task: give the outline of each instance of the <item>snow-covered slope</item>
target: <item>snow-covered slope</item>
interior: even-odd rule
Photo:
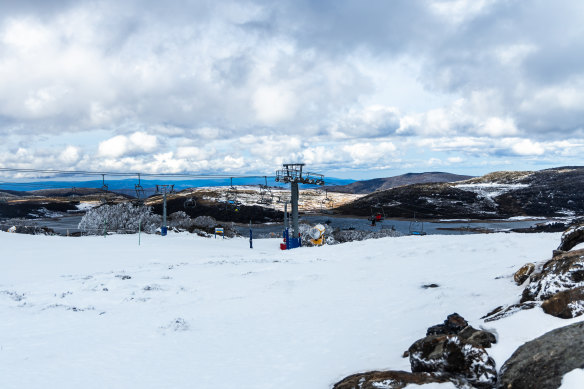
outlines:
[[[478,319],[496,306],[517,302],[522,289],[513,283],[512,273],[526,262],[546,260],[560,241],[560,234],[501,234],[388,238],[330,246],[279,251],[277,239],[256,240],[251,250],[246,239],[207,239],[184,234],[142,235],[140,247],[137,235],[72,238],[0,233],[0,365],[1,388],[291,388],[327,388],[347,374],[374,369],[409,369],[409,360],[401,358],[402,352],[425,333],[427,327],[442,322],[448,313],[459,312],[476,328],[484,326],[498,333],[499,342],[490,352],[500,367],[517,346],[552,329],[581,319],[563,320],[548,316],[540,310],[523,311],[499,321],[486,323]],[[436,282],[440,287],[424,289],[422,285]]]

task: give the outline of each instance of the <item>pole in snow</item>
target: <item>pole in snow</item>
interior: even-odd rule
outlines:
[[[249,226],[249,232],[250,236],[249,240],[250,244],[250,249],[253,249],[253,237],[251,224],[251,220],[250,219]]]
[[[163,224],[162,228],[164,231],[164,235],[166,235],[167,225],[167,216],[166,197],[166,187],[164,188],[163,199]]]

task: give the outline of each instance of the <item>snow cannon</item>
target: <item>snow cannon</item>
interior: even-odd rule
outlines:
[[[312,239],[310,240],[312,244],[317,245],[323,245],[324,243],[324,235],[326,228],[321,224],[317,224],[316,226],[312,227],[309,233],[309,234]]]

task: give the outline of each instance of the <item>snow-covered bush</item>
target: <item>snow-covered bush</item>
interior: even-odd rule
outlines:
[[[392,237],[403,236],[400,232],[390,229],[381,229],[383,230],[373,231],[347,230],[337,230],[332,234],[332,238],[330,242],[327,237],[327,244],[331,244],[342,243],[354,241],[360,241],[368,239],[377,239],[387,237]]]
[[[104,205],[88,210],[79,223],[78,228],[85,232],[92,234],[100,234],[105,231],[128,232],[138,232],[139,224],[143,232],[154,233],[161,224],[161,217],[152,213],[151,207],[129,203],[121,203],[113,205]]]
[[[194,221],[183,211],[178,211],[173,213],[168,216],[168,227],[173,228],[184,230],[191,228],[194,224]]]
[[[198,216],[193,220],[193,224],[195,227],[204,228],[213,228],[218,225],[216,219],[210,216]]]

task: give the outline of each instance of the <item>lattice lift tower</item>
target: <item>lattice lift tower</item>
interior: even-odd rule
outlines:
[[[290,183],[291,185],[292,222],[293,238],[298,240],[299,236],[298,217],[299,183],[313,185],[324,185],[324,175],[307,172],[303,176],[303,166],[306,164],[300,163],[295,163],[293,164],[283,164],[283,169],[276,172],[276,182]]]

